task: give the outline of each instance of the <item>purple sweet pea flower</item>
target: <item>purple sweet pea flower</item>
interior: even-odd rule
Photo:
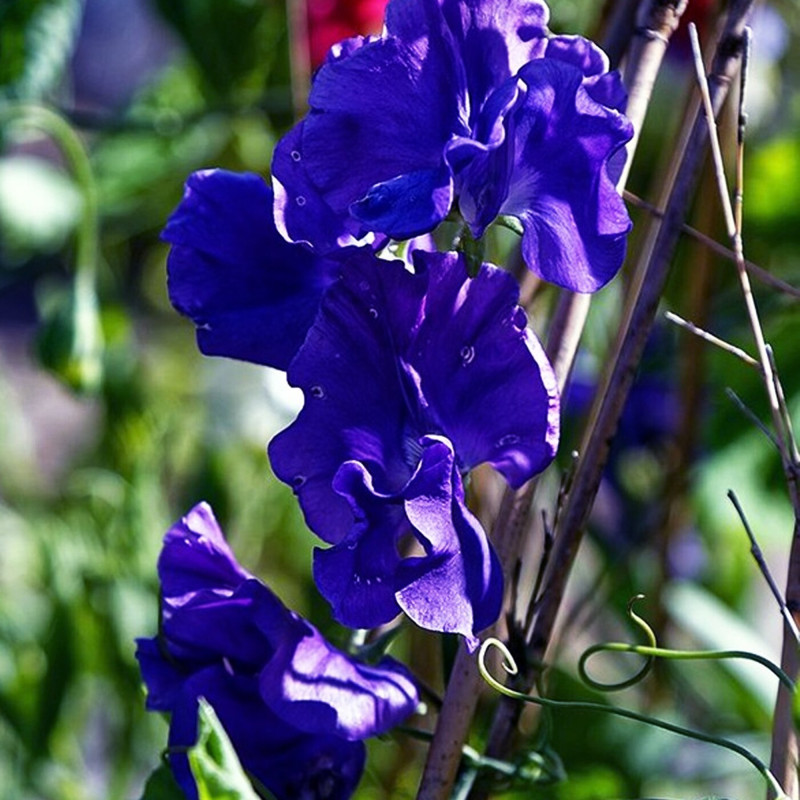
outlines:
[[[581,37],[547,37],[548,7],[538,0],[391,0],[387,9],[385,32],[381,37],[352,42],[332,56],[316,75],[309,100],[311,112],[277,144],[273,161],[276,226],[289,241],[309,243],[323,253],[344,245],[367,242],[377,231],[399,240],[433,229],[449,212],[457,196],[460,213],[477,238],[498,215],[517,216],[524,229],[522,248],[527,265],[541,277],[576,291],[595,291],[610,280],[622,264],[630,219],[613,183],[622,165],[614,158],[633,133],[621,110],[626,100],[618,74],[608,72],[607,59],[597,47]]]
[[[461,633],[473,647],[476,633],[496,620],[502,600],[502,571],[481,527],[466,507],[460,473],[488,460],[516,488],[544,468],[555,455],[559,427],[557,390],[550,366],[518,303],[518,289],[511,275],[487,264],[471,279],[461,255],[415,252],[413,274],[400,262],[380,261],[366,251],[349,260],[340,280],[326,292],[317,318],[288,372],[289,382],[303,389],[306,403],[295,423],[271,441],[269,452],[275,475],[294,487],[310,529],[334,547],[315,551],[315,579],[340,622],[355,627],[371,627],[391,620],[401,609],[424,628]]]
[[[365,752],[362,739],[385,732],[413,712],[418,700],[414,682],[403,666],[387,657],[374,667],[357,661],[332,647],[308,622],[283,606],[274,593],[238,565],[208,505],[200,503],[167,532],[158,566],[162,590],[162,631],[160,637],[138,640],[137,656],[148,691],[148,709],[171,712],[169,747],[191,747],[197,736],[197,699],[204,696],[215,709],[245,768],[280,800],[302,797],[323,797],[344,800],[352,795],[363,771]],[[185,753],[175,752],[170,757],[176,777],[189,798],[198,797]]]
[[[287,243],[273,227],[273,191],[259,175],[215,170],[195,172],[187,179],[184,196],[161,235],[172,245],[168,259],[168,289],[173,305],[196,323],[198,346],[204,354],[225,356],[285,369],[302,343],[316,313],[321,296],[338,273],[339,265],[334,259],[318,257],[303,247]]]

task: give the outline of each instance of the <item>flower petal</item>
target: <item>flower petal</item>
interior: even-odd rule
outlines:
[[[363,771],[366,751],[362,742],[351,742],[339,737],[319,733],[311,734],[301,731],[273,713],[261,700],[257,677],[231,676],[222,666],[213,666],[192,675],[186,682],[181,695],[172,710],[169,743],[172,750],[169,757],[177,779],[189,798],[197,798],[197,792],[185,752],[180,750],[195,744],[197,737],[197,706],[199,697],[204,697],[214,709],[234,747],[243,766],[279,800],[295,800],[299,797],[328,797],[334,800],[346,800],[353,794]]]
[[[508,273],[485,263],[474,278],[468,278],[463,256],[419,252],[415,257],[415,266],[430,275],[430,285],[426,294],[425,317],[416,332],[412,350],[428,412],[436,419],[436,429],[452,440],[460,466],[470,468],[488,460],[515,488],[546,467],[555,455],[559,434],[559,402],[555,378],[542,347],[527,326],[526,314],[518,305],[518,285]]]
[[[401,722],[413,712],[418,702],[418,693],[414,682],[406,668],[388,656],[374,667],[355,661],[329,644],[313,627],[298,619],[298,635],[293,639],[287,639],[262,671],[259,678],[261,697],[271,710],[294,726],[309,733],[337,735],[349,740],[362,739],[383,733]]]
[[[336,545],[327,549],[314,549],[314,579],[320,592],[331,605],[335,620],[350,627],[371,628],[387,623],[401,612],[395,597],[395,576],[400,560],[397,550],[397,544],[401,536],[410,529],[401,503],[393,497],[375,491],[371,476],[362,463],[349,461],[343,464],[335,475],[333,486],[336,492],[347,500],[354,517],[353,527],[344,539]]]
[[[295,422],[271,441],[268,451],[276,476],[294,488],[310,528],[329,543],[340,542],[350,530],[354,518],[346,500],[334,491],[332,481],[341,464],[352,459],[368,467],[378,491],[392,493],[405,485],[412,471],[404,459],[407,442],[416,442],[421,432],[407,430],[409,422],[408,403],[403,390],[414,390],[403,385],[398,375],[397,354],[405,348],[420,310],[426,284],[405,270],[401,262],[387,262],[363,252],[346,263],[341,280],[327,292],[314,325],[288,372],[289,382],[303,390],[306,402]]]
[[[309,100],[312,113],[279,143],[272,165],[278,200],[275,211],[278,228],[292,241],[307,241],[323,252],[344,241],[343,236],[363,237],[369,228],[350,214],[353,205],[361,219],[368,220],[380,232],[401,238],[431,229],[423,226],[426,219],[434,226],[442,217],[451,194],[449,176],[443,166],[443,148],[463,117],[464,88],[459,66],[447,41],[442,36],[427,36],[410,44],[392,36],[369,41],[322,66],[315,78]],[[411,187],[417,196],[425,189],[431,191],[423,209],[399,189]],[[386,210],[386,201],[390,198],[403,204],[396,211]],[[373,191],[373,187],[396,179],[400,181]],[[287,160],[287,153],[296,153],[294,163]]]
[[[493,90],[515,74],[526,63],[542,54],[546,45],[547,25],[550,11],[543,0],[525,0],[514,2],[506,0],[439,0],[442,11],[455,40],[466,72],[473,117],[478,113]]]
[[[161,236],[173,245],[168,260],[169,294],[175,307],[196,322],[198,345],[206,355],[221,355],[285,369],[301,344],[314,318],[322,294],[335,276],[338,266],[336,262],[319,258],[301,247],[288,245],[272,225],[273,192],[261,177],[253,174],[238,174],[221,170],[195,172],[187,181],[184,196]]]
[[[528,87],[525,105],[517,112],[515,169],[502,211],[519,217],[524,226],[523,254],[530,269],[545,279],[577,292],[593,292],[606,284],[618,271],[624,258],[627,234],[631,225],[626,209],[608,174],[607,161],[632,135],[631,125],[624,116],[595,102],[583,86],[583,73],[568,62],[551,59],[539,59],[523,67],[519,75]]]
[[[158,564],[163,596],[167,598],[180,598],[191,593],[212,589],[233,591],[251,575],[239,565],[222,532],[210,506],[201,501],[167,531]]]
[[[364,465],[348,461],[336,476],[337,489],[350,500],[357,523],[347,538],[334,547],[315,552],[315,575],[320,591],[332,605],[336,619],[352,627],[371,627],[388,622],[402,609],[415,622],[426,629],[463,634],[471,648],[476,644],[475,634],[497,620],[502,598],[502,571],[479,523],[467,509],[451,443],[442,437],[428,436],[421,441],[420,461],[407,486],[394,496],[376,493]],[[415,538],[424,555],[400,557],[396,551],[405,535]]]
[[[350,213],[370,229],[382,231],[396,240],[407,239],[432,230],[447,216],[453,200],[453,183],[450,171],[445,164],[435,169],[419,170],[376,184],[359,200],[350,206]]]
[[[429,436],[423,440],[424,451],[420,466],[403,494],[407,518],[424,540],[425,556],[405,559],[397,575],[403,587],[397,593],[398,602],[408,616],[420,626],[431,630],[459,633],[465,636],[468,648],[473,651],[477,644],[476,634],[496,621],[502,606],[503,586],[502,569],[478,521],[466,508],[460,476],[456,467],[452,445],[445,438]]]

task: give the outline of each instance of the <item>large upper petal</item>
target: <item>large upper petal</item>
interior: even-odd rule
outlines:
[[[285,369],[295,354],[315,316],[322,293],[335,276],[338,267],[334,261],[321,258],[298,246],[288,244],[273,225],[273,192],[263,179],[256,174],[210,170],[193,173],[187,181],[184,196],[161,236],[173,245],[168,260],[168,283],[170,298],[176,308],[195,322],[199,347],[204,354],[226,356]]]
[[[273,179],[280,188],[280,201],[275,208],[277,226],[291,241],[307,241],[323,251],[344,233],[361,237],[370,228],[396,238],[406,238],[433,228],[447,213],[453,189],[443,159],[443,148],[453,133],[466,133],[465,87],[461,68],[442,24],[410,42],[387,33],[327,62],[316,75],[309,98],[310,114],[279,143],[273,163]],[[396,205],[390,212],[386,209],[389,201]],[[295,154],[293,163],[287,160],[287,154]]]
[[[528,329],[526,313],[518,306],[518,285],[508,273],[485,263],[474,278],[468,278],[463,255],[419,253],[415,257],[415,264],[429,276],[424,318],[416,330],[409,357],[419,376],[421,391],[436,427],[430,432],[441,432],[453,442],[458,462],[463,468],[489,461],[515,488],[546,467],[555,455],[559,434],[559,404],[557,387],[553,371],[535,335]]]
[[[539,344],[526,328],[526,317],[517,305],[518,294],[513,278],[486,264],[475,279],[468,278],[463,256],[415,253],[416,274],[410,273],[401,262],[380,261],[368,255],[348,261],[341,280],[328,291],[318,317],[289,371],[289,381],[303,389],[307,401],[296,421],[271,441],[269,453],[277,477],[294,487],[310,528],[329,543],[341,542],[351,530],[353,515],[347,501],[333,490],[333,479],[343,463],[356,460],[366,467],[378,493],[395,494],[406,484],[418,461],[420,436],[441,433],[453,441],[460,467],[469,468],[488,460],[516,487],[545,467],[554,454],[558,436],[558,402],[553,374]]]
[[[631,125],[623,115],[596,102],[583,85],[584,75],[581,69],[566,61],[544,58],[528,63],[518,74],[527,86],[526,103],[516,112],[515,145],[515,167],[509,187],[509,193],[501,212],[519,217],[524,227],[523,254],[529,267],[544,279],[578,292],[592,292],[602,287],[617,273],[624,259],[627,234],[631,226],[630,219],[608,173],[608,160],[632,135]]]

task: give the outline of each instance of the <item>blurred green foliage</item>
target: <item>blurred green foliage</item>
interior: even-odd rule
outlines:
[[[275,0],[159,0],[152,25],[169,27],[176,42],[168,65],[142,83],[125,107],[78,107],[81,77],[69,68],[85,5],[77,0],[33,0],[0,4],[0,103],[23,99],[46,103],[72,120],[89,150],[100,199],[101,237],[96,300],[105,345],[97,397],[78,400],[42,369],[63,358],[64,330],[41,329],[33,295],[74,298],[72,234],[80,211],[80,190],[44,138],[28,133],[0,131],[0,540],[0,800],[138,798],[169,800],[176,790],[163,766],[148,779],[167,740],[165,722],[146,711],[132,640],[153,635],[157,622],[157,560],[162,535],[173,521],[201,499],[211,502],[242,563],[269,583],[283,599],[344,645],[348,634],[334,626],[310,579],[312,537],[290,493],[270,475],[263,444],[286,419],[261,369],[200,357],[190,327],[169,306],[165,285],[165,247],[157,238],[191,170],[212,166],[268,173],[272,146],[291,121],[288,39],[284,4]],[[768,441],[725,395],[728,386],[763,419],[766,407],[756,372],[706,345],[698,355],[683,332],[666,330],[641,372],[664,375],[680,393],[695,383],[699,391],[686,474],[675,477],[676,439],[628,449],[618,463],[617,488],[603,490],[575,580],[574,607],[547,690],[552,697],[599,700],[574,677],[579,650],[599,639],[626,639],[624,611],[629,596],[643,590],[650,598],[647,614],[664,639],[677,646],[736,646],[749,633],[754,647],[776,656],[779,618],[751,561],[741,524],[724,496],[735,488],[773,565],[785,563],[791,520],[777,457]],[[758,776],[733,757],[630,722],[573,712],[549,718],[549,727],[527,719],[532,765],[553,753],[564,763],[566,781],[508,790],[505,796],[573,800],[721,793],[744,799],[763,792]],[[782,4],[790,45],[770,67],[778,102],[755,118],[748,146],[745,243],[750,258],[789,282],[800,284],[798,173],[800,164],[800,34],[789,3]],[[717,665],[669,664],[613,701],[745,741],[763,755],[768,748],[770,678]],[[751,342],[732,265],[684,239],[664,304],[748,350]],[[657,92],[632,178],[634,191],[654,197],[689,79],[681,64],[673,64]],[[413,798],[425,747],[399,733],[369,744],[369,764],[358,798]],[[796,417],[800,407],[800,324],[797,300],[756,283],[756,293]],[[580,366],[591,381],[606,358],[627,286],[625,275],[594,301]],[[408,630],[399,637],[393,654],[413,657],[414,666],[438,692],[443,680],[434,636]],[[591,31],[598,20],[594,4],[552,0],[554,29]],[[724,237],[713,194],[699,198],[690,222],[718,238]],[[603,530],[603,514],[621,504],[634,510],[610,539]],[[486,246],[493,259],[508,254],[514,235],[502,230]],[[580,415],[566,424],[561,467],[580,436]],[[535,301],[533,323],[539,330],[554,297],[546,290]],[[225,751],[210,721],[204,758]],[[36,330],[50,345],[42,364],[33,356]],[[490,718],[487,703],[473,744],[480,746]],[[648,220],[637,210],[633,254]]]

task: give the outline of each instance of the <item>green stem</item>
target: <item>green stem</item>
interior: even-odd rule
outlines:
[[[14,123],[36,128],[48,135],[58,145],[66,160],[83,198],[83,206],[80,223],[76,232],[76,282],[79,295],[88,288],[94,289],[98,251],[98,207],[97,192],[88,155],[80,138],[67,121],[57,113],[44,107],[30,104],[12,104],[0,108],[0,125]]]
[[[539,705],[543,707],[602,712],[644,723],[689,738],[716,745],[736,753],[751,763],[764,778],[776,795],[776,800],[789,800],[778,781],[765,764],[748,750],[735,742],[671,723],[626,709],[596,703],[579,701],[564,701],[532,696],[512,690],[495,679],[489,672],[485,663],[487,651],[491,647],[497,648],[503,654],[503,667],[508,674],[513,675],[517,674],[518,668],[510,652],[504,643],[494,638],[488,638],[482,643],[478,656],[478,669],[484,680],[497,691],[510,698]]]
[[[794,683],[785,671],[766,658],[748,651],[732,650],[706,650],[686,651],[661,648],[657,646],[656,636],[650,625],[633,611],[633,604],[644,596],[639,593],[629,601],[627,612],[632,621],[643,631],[648,641],[648,645],[633,645],[621,642],[613,642],[598,644],[587,649],[581,656],[578,663],[578,669],[581,680],[595,690],[607,692],[622,690],[631,686],[643,679],[650,670],[656,657],[677,660],[715,660],[742,659],[756,662],[771,671],[790,692],[794,692]],[[600,652],[620,652],[633,653],[646,657],[647,661],[634,676],[616,683],[605,683],[594,680],[587,673],[586,664],[590,657]]]

